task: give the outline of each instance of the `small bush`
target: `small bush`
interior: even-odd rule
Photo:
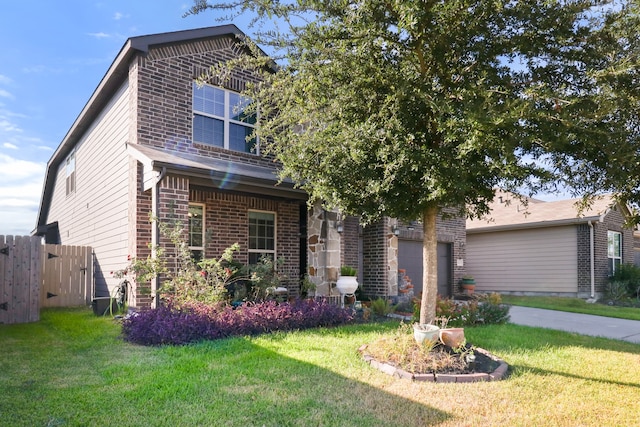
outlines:
[[[510,317],[509,312],[509,306],[501,303],[501,298],[499,294],[493,293],[483,298],[478,306],[478,323],[487,324],[503,324],[509,321]]]
[[[619,301],[625,299],[629,297],[628,287],[627,282],[623,281],[615,280],[610,280],[606,286],[605,293],[605,297],[610,300],[615,301]]]
[[[381,298],[377,298],[376,300],[371,301],[371,309],[372,313],[378,316],[384,316],[395,311],[395,307],[386,299]]]
[[[509,306],[502,304],[501,294],[493,293],[486,295],[480,295],[477,299],[466,301],[458,301],[448,298],[437,297],[436,306],[436,318],[442,319],[446,319],[448,327],[459,327],[470,326],[480,324],[499,324],[506,323],[509,319]],[[414,298],[414,315],[413,320],[418,322],[420,310],[420,299]]]
[[[228,305],[208,305],[200,303],[182,304],[179,308],[170,302],[165,306],[137,313],[123,320],[122,331],[124,339],[130,342],[143,345],[162,345],[166,344],[179,345],[205,340],[211,340],[233,336],[254,335],[276,331],[304,329],[322,326],[333,326],[348,323],[353,320],[352,311],[330,304],[324,300],[300,300],[293,303],[278,304],[274,301],[244,304],[235,309]]]
[[[628,263],[626,264],[621,264],[610,279],[610,283],[615,282],[625,283],[626,289],[626,294],[619,299],[626,297],[635,297],[639,296],[640,284],[640,267]],[[617,293],[620,294],[620,289],[616,289]],[[616,288],[618,288],[619,284],[615,284]]]

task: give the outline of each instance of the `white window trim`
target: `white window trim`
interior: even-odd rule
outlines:
[[[249,254],[254,253],[262,254],[266,253],[273,254],[274,264],[274,268],[276,265],[277,255],[278,239],[277,216],[277,212],[264,210],[249,210],[247,216],[247,221],[249,221],[249,217],[251,212],[258,213],[263,213],[272,214],[274,218],[274,250],[256,249],[250,249],[250,235],[248,235],[249,240],[247,246]],[[247,222],[247,226],[249,226],[249,222]]]
[[[76,180],[77,176],[76,157],[76,151],[74,150],[66,157],[64,165],[65,169],[65,186],[66,190],[65,192],[66,196],[76,193]],[[72,159],[73,163],[73,168],[71,172],[69,170],[69,165]]]
[[[189,250],[192,251],[197,250],[202,251],[204,257],[205,236],[206,234],[206,205],[203,203],[189,202],[188,205],[189,207],[194,206],[198,206],[202,207],[202,246],[193,246],[189,245]],[[191,231],[189,226],[188,234],[189,232],[189,244],[191,240]]]
[[[623,237],[621,232],[609,230],[607,232],[607,253],[608,259],[619,260],[619,263],[622,264],[623,256]],[[609,245],[609,235],[619,235],[619,250],[620,254],[621,255],[617,256],[611,253],[611,249],[612,249]],[[611,274],[615,274],[616,270],[616,265],[614,261],[612,264],[612,270]],[[615,242],[615,238],[613,241]]]
[[[196,82],[193,83],[192,106],[192,111],[193,115],[198,115],[223,121],[224,138],[223,147],[224,149],[236,152],[241,152],[247,154],[254,154],[258,156],[260,155],[260,146],[258,137],[256,135],[255,153],[250,152],[233,150],[229,148],[230,132],[230,124],[235,124],[255,129],[255,125],[248,123],[231,119],[229,116],[230,98],[231,93],[243,96],[238,92],[234,92],[219,86],[210,85],[204,84],[204,86],[212,87],[224,91],[224,116],[219,116],[195,109],[193,98],[197,84]],[[197,143],[205,145],[211,145],[204,142],[198,141]],[[196,142],[195,137],[192,133],[192,141]]]

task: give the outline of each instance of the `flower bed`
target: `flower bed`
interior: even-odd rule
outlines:
[[[210,305],[194,303],[177,307],[170,304],[131,315],[122,321],[122,333],[125,340],[142,345],[180,345],[198,341],[218,339],[233,336],[254,335],[277,331],[295,330],[323,326],[332,326],[349,323],[354,320],[353,311],[329,303],[325,300],[299,300],[292,303],[278,303],[271,301],[244,304],[235,308],[229,305]]]

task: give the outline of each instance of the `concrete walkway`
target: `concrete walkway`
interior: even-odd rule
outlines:
[[[627,341],[635,343],[640,343],[640,321],[621,319],[591,315],[517,306],[511,306],[510,311],[511,318],[510,322],[515,324],[561,330],[585,335],[598,336]]]

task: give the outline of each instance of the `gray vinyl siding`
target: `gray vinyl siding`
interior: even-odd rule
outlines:
[[[478,291],[485,292],[489,291],[523,293],[577,294],[577,232],[574,226],[472,234],[467,234],[466,252],[467,274],[475,276]]]
[[[49,214],[47,222],[58,221],[62,244],[92,246],[96,257],[96,267],[95,276],[98,293],[103,295],[120,281],[112,277],[111,271],[123,268],[127,261],[128,179],[128,158],[125,145],[128,139],[130,122],[128,85],[124,84],[114,95],[111,101],[76,145],[76,191],[67,197],[65,189],[65,165],[63,161],[58,171]]]

